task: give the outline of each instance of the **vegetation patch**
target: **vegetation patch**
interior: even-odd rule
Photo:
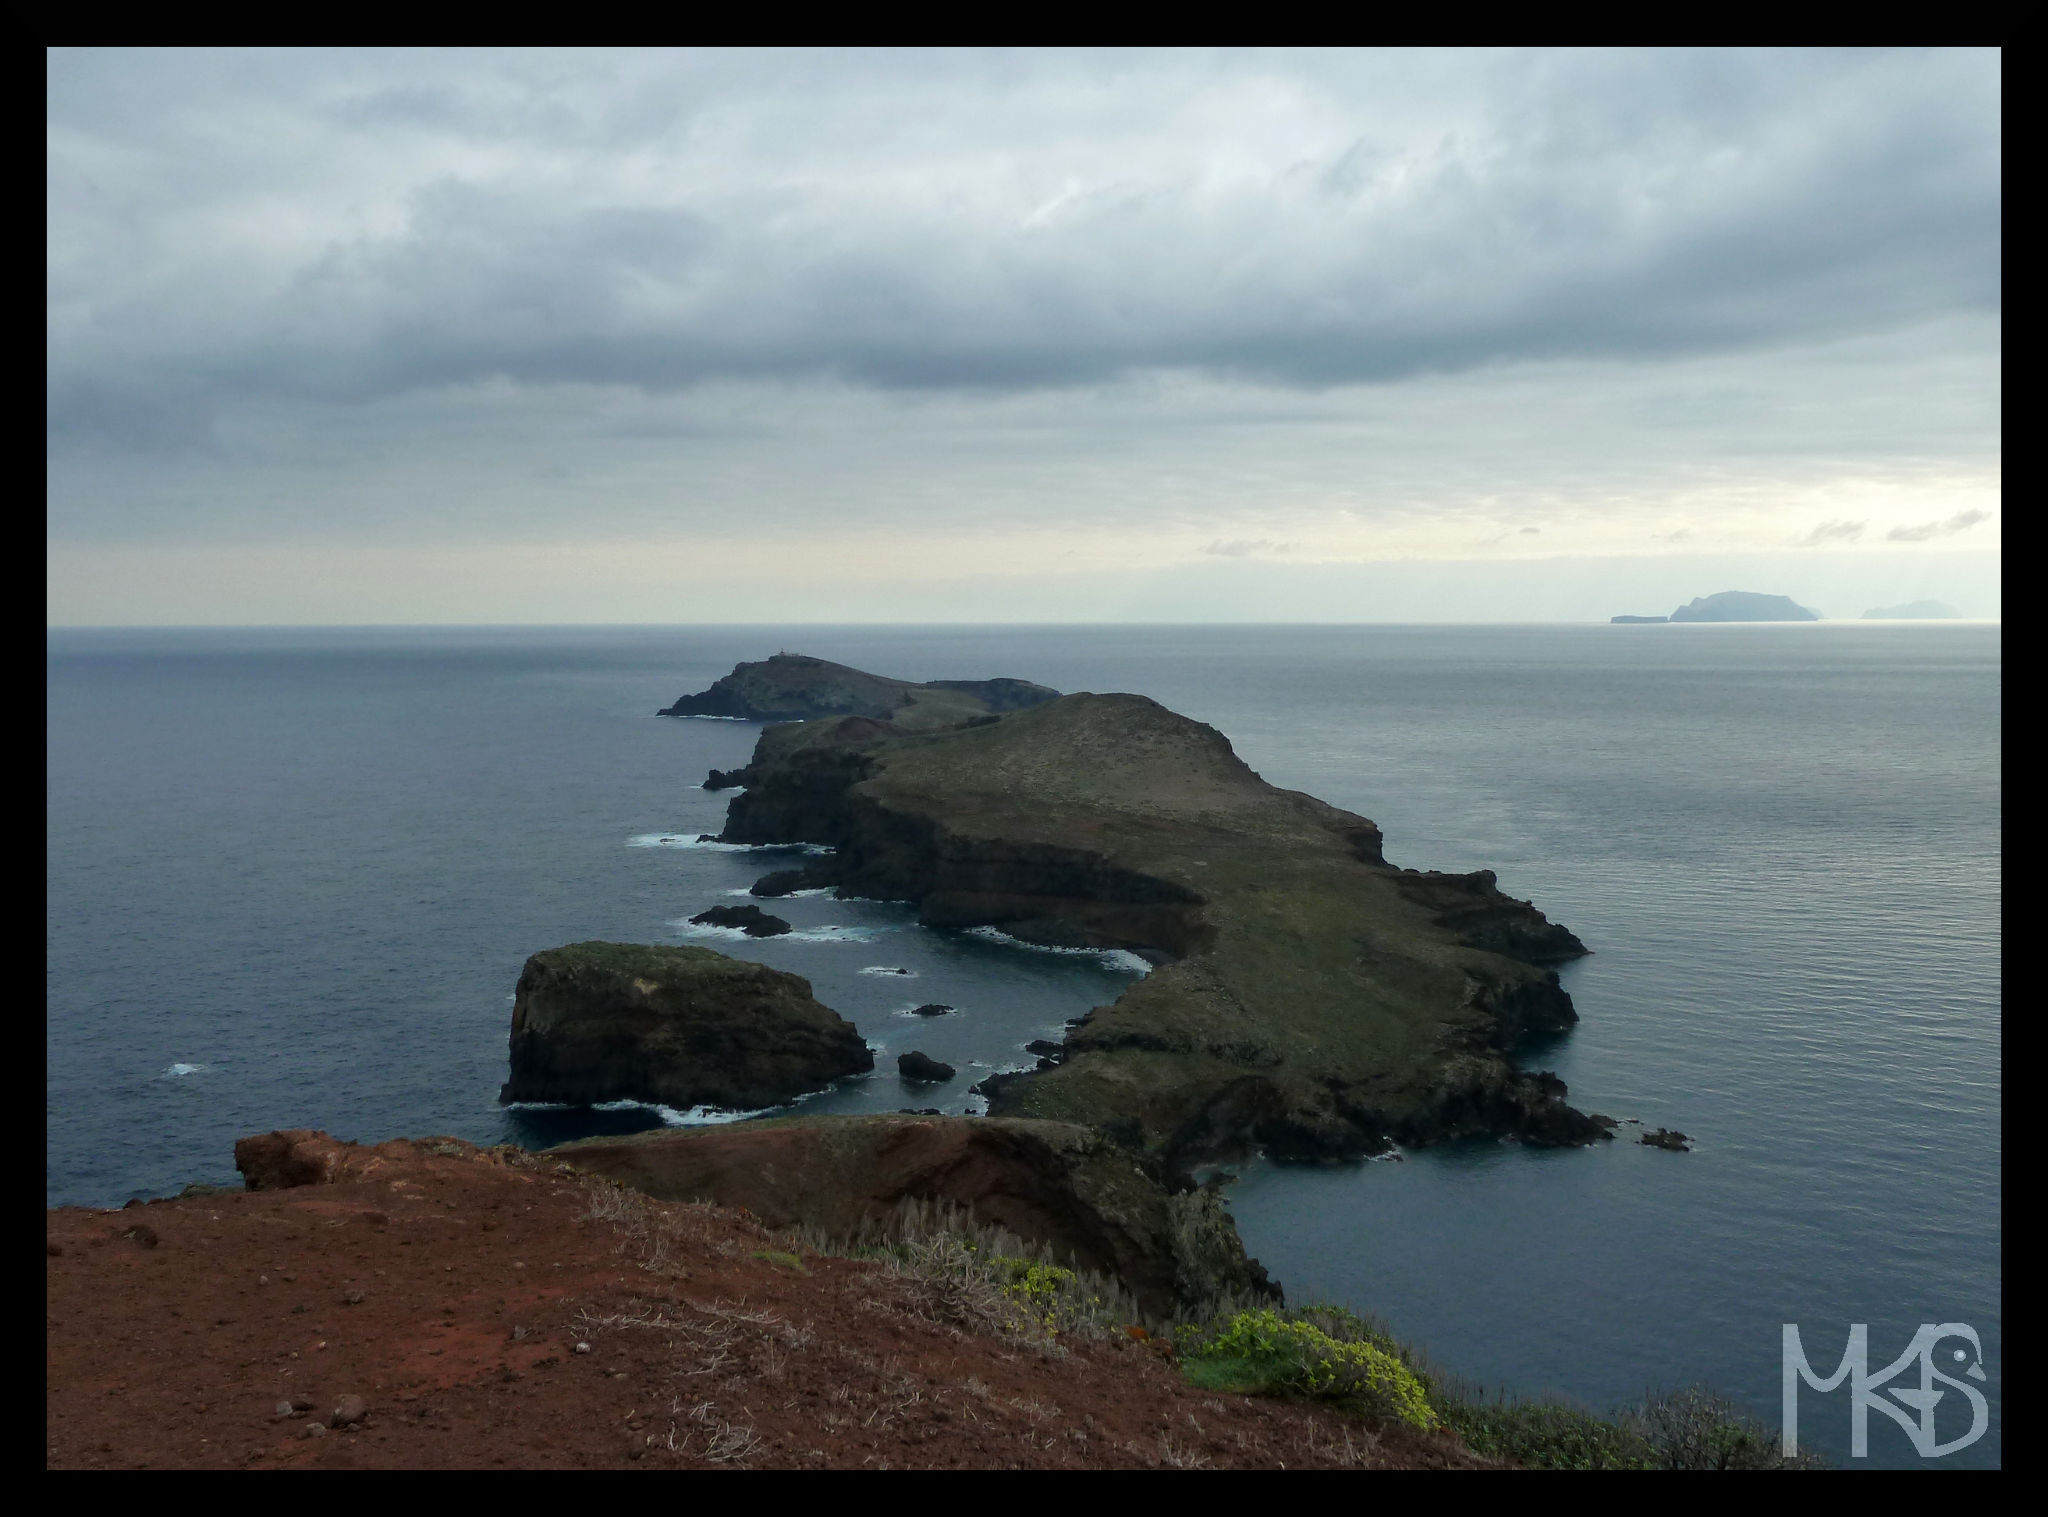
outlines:
[[[1398,1420],[1426,1433],[1441,1424],[1422,1379],[1368,1330],[1339,1336],[1328,1329],[1349,1325],[1326,1311],[1321,1326],[1306,1314],[1267,1308],[1236,1312],[1207,1326],[1184,1329],[1175,1339],[1186,1376],[1197,1386],[1216,1391],[1297,1396],[1340,1403],[1380,1420]]]
[[[1444,1408],[1445,1420],[1474,1452],[1513,1461],[1532,1468],[1586,1470],[1659,1468],[1655,1452],[1643,1438],[1618,1420],[1604,1419],[1584,1410],[1559,1403],[1499,1400],[1476,1402],[1454,1401]]]
[[[1642,1406],[1605,1417],[1562,1403],[1454,1398],[1445,1402],[1445,1420],[1475,1453],[1509,1459],[1528,1467],[1553,1469],[1765,1470],[1822,1468],[1822,1460],[1810,1453],[1784,1458],[1778,1436],[1725,1399],[1702,1386],[1648,1396]]]

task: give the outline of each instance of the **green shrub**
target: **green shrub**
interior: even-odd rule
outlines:
[[[1653,1447],[1637,1433],[1621,1423],[1558,1403],[1496,1400],[1491,1402],[1454,1401],[1444,1407],[1445,1420],[1474,1452],[1536,1468],[1586,1470],[1659,1468]]]
[[[1628,1415],[1627,1424],[1655,1450],[1658,1468],[1677,1470],[1746,1470],[1820,1467],[1817,1456],[1805,1455],[1785,1459],[1778,1435],[1744,1414],[1732,1403],[1699,1385],[1649,1398],[1642,1409]]]
[[[1116,1281],[1082,1270],[1053,1264],[1042,1251],[1000,1227],[980,1222],[962,1208],[914,1199],[902,1202],[884,1222],[866,1223],[850,1237],[827,1237],[816,1229],[805,1229],[794,1242],[824,1254],[873,1260],[912,1286],[921,1313],[932,1320],[1056,1354],[1063,1352],[1063,1340],[1120,1335],[1126,1325],[1143,1320],[1137,1304]]]
[[[1604,1417],[1561,1403],[1452,1398],[1441,1402],[1445,1420],[1475,1452],[1538,1468],[1704,1470],[1817,1468],[1820,1462],[1810,1455],[1784,1460],[1776,1436],[1725,1399],[1698,1386],[1650,1397],[1640,1408]]]
[[[1100,1297],[1090,1297],[1075,1270],[1028,1258],[998,1255],[989,1260],[1003,1298],[1014,1303],[1028,1319],[1052,1338],[1092,1323],[1088,1306],[1101,1306]]]
[[[1207,1327],[1185,1331],[1177,1341],[1187,1378],[1202,1388],[1239,1392],[1298,1395],[1347,1404],[1382,1418],[1397,1419],[1426,1432],[1440,1423],[1421,1380],[1398,1356],[1366,1336],[1341,1337],[1299,1314],[1269,1308],[1238,1312]]]

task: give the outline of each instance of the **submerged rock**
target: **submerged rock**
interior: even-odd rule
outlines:
[[[956,1010],[953,1006],[941,1003],[925,1003],[912,1009],[912,1015],[931,1017],[951,1014]]]
[[[719,906],[707,909],[689,919],[693,925],[707,925],[742,929],[749,937],[765,937],[786,934],[792,930],[790,922],[766,913],[756,906]]]
[[[575,1142],[548,1151],[548,1155],[659,1198],[743,1207],[771,1228],[811,1224],[830,1237],[850,1237],[890,1225],[905,1204],[950,1204],[1048,1250],[1057,1261],[1121,1279],[1147,1310],[1162,1315],[1229,1294],[1278,1294],[1257,1262],[1247,1259],[1228,1213],[1212,1191],[1175,1192],[1160,1171],[1084,1128],[1066,1123],[928,1116],[788,1117],[715,1128],[673,1129]]]
[[[1641,1144],[1671,1151],[1691,1152],[1689,1136],[1677,1131],[1663,1128],[1645,1131],[1639,1139]]]
[[[630,1098],[684,1108],[700,1105],[747,1110],[782,1104],[842,1077],[873,1069],[873,1056],[853,1025],[813,998],[809,982],[798,976],[695,947],[584,942],[532,955],[518,982],[511,1031],[511,1076],[501,1091],[500,1101],[598,1102]]]

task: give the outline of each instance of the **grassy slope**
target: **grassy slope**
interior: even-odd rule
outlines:
[[[1226,1082],[1256,1070],[1303,1090],[1334,1074],[1374,1108],[1398,1114],[1415,1107],[1440,1077],[1444,1036],[1476,1020],[1463,1012],[1471,974],[1512,983],[1541,976],[1526,964],[1460,945],[1394,884],[1400,871],[1359,861],[1347,835],[1371,824],[1305,795],[1270,787],[1236,757],[1222,735],[1137,696],[1072,696],[987,725],[891,740],[875,749],[879,772],[856,789],[891,808],[931,814],[954,834],[994,840],[1037,841],[1098,852],[1123,867],[1179,883],[1201,893],[1214,946],[1152,974],[1070,1039],[1070,1061],[1017,1087],[1009,1111],[1086,1122],[1134,1105],[1148,1127],[1171,1126]],[[1166,1053],[1104,1047],[1135,1036],[1167,1046]]]

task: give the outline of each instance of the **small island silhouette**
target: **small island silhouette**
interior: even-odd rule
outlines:
[[[1666,616],[1617,615],[1611,618],[1613,624],[1650,624],[1672,622],[1802,622],[1820,620],[1820,614],[1795,602],[1787,596],[1741,591],[1725,591],[1695,599]]]

